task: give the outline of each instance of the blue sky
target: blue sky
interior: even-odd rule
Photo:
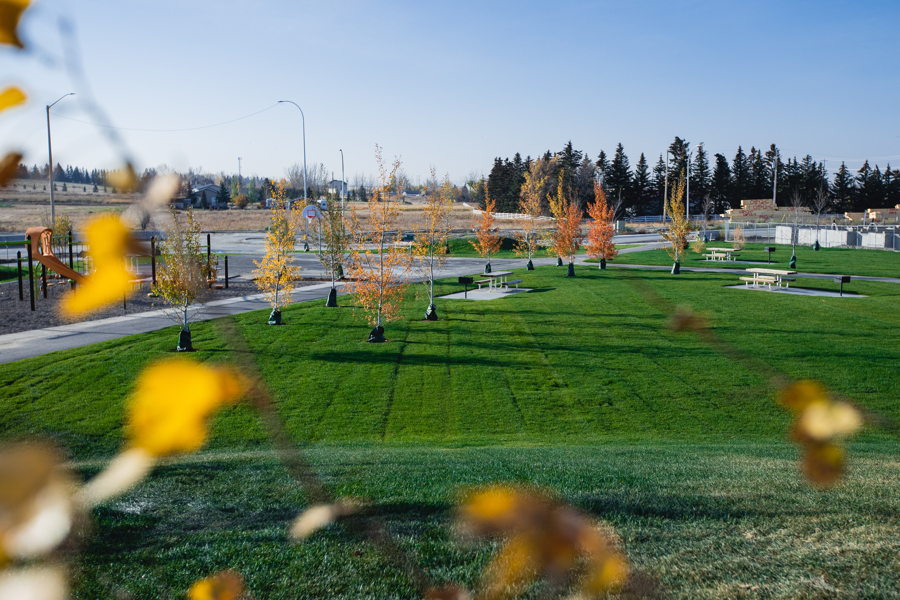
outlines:
[[[307,161],[323,162],[339,176],[341,147],[344,151],[347,175],[375,172],[374,147],[378,142],[388,157],[399,155],[410,178],[425,178],[431,165],[460,182],[473,172],[489,172],[494,156],[535,155],[561,148],[568,139],[595,159],[601,148],[610,154],[621,141],[633,165],[644,151],[652,164],[676,135],[732,158],[738,147],[778,145],[785,157],[810,153],[833,172],[842,159],[857,169],[863,160],[900,167],[900,132],[897,28],[900,23],[900,3],[893,1],[848,2],[843,0],[738,2],[701,0],[608,2],[371,2],[340,0],[313,2],[164,1],[45,0],[26,13],[21,31],[41,52],[0,51],[0,84],[20,83],[30,95],[30,105],[0,116],[1,149],[23,148],[28,164],[47,162],[44,106],[70,90],[80,93],[53,108],[54,162],[91,167],[115,167],[118,157],[95,127],[63,118],[95,121],[79,101],[85,95],[61,67],[41,58],[64,53],[56,22],[62,15],[74,21],[87,76],[96,98],[119,128],[178,129],[216,124],[259,111],[284,98],[298,102],[306,114]],[[164,164],[235,173],[240,155],[243,173],[280,177],[288,165],[302,162],[301,118],[295,107],[280,105],[237,123],[188,132],[121,131],[140,168]]]

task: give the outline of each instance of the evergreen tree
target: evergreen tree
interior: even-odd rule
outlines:
[[[752,147],[748,156],[748,165],[750,173],[750,181],[751,195],[755,200],[772,196],[769,176],[769,172],[763,159],[761,151]]]
[[[229,192],[226,188],[224,179],[220,182],[220,186],[215,198],[216,204],[216,208],[220,209],[225,208],[230,198]]]
[[[255,204],[258,200],[256,192],[255,177],[250,177],[248,183],[248,191],[247,195],[249,204]]]
[[[663,203],[665,199],[666,173],[666,166],[664,158],[661,153],[658,161],[653,170],[653,180],[652,182],[654,194],[651,202],[648,203],[654,208],[649,210],[648,214],[657,215],[661,215]]]
[[[632,180],[632,204],[634,208],[634,215],[641,216],[653,214],[657,203],[653,193],[653,184],[648,164],[644,154],[642,152],[634,170],[634,174]]]
[[[618,143],[614,157],[610,164],[608,174],[605,178],[605,183],[604,188],[611,194],[611,204],[618,207],[617,213],[630,208],[627,204],[622,204],[623,200],[627,201],[630,195],[631,181],[631,174],[629,160],[624,151],[623,145]]]
[[[891,169],[889,162],[884,172],[884,182],[885,194],[888,207],[893,207],[900,204],[900,171]]]
[[[715,155],[716,163],[710,186],[710,191],[714,204],[714,212],[721,215],[726,209],[739,208],[731,203],[732,196],[731,192],[732,180],[732,174],[727,159],[724,155],[718,153]]]
[[[601,185],[605,185],[605,180],[607,175],[609,171],[610,166],[609,161],[605,152],[602,149],[596,162],[597,170]]]
[[[732,208],[739,208],[741,200],[749,199],[748,194],[750,190],[750,174],[749,167],[746,156],[739,145],[739,147],[731,165],[732,179],[730,202]]]
[[[856,192],[851,202],[851,210],[854,212],[861,212],[870,206],[871,200],[869,196],[870,189],[868,185],[872,175],[872,170],[867,159],[864,164],[859,170],[855,178],[856,188]]]
[[[708,159],[708,155],[703,146],[698,146],[691,170],[690,184],[691,190],[691,214],[700,212],[700,206],[708,194],[710,194],[711,176]]]
[[[690,144],[683,139],[676,136],[674,142],[669,146],[669,151],[672,155],[672,159],[669,164],[669,173],[670,191],[672,183],[677,181],[680,176],[687,173],[687,162],[690,149]]]

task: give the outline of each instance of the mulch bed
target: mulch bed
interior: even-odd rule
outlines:
[[[39,290],[35,298],[35,311],[31,312],[27,279],[24,283],[24,301],[19,300],[17,283],[0,285],[0,335],[61,325],[72,322],[59,316],[57,305],[60,299],[68,290],[68,286],[56,285],[49,286],[46,300]],[[125,306],[120,302],[85,317],[79,321],[89,321],[134,314],[164,308],[161,298],[151,298],[147,297],[149,285],[145,284],[142,290],[137,290],[128,298]],[[229,284],[229,289],[211,289],[205,302],[260,293],[254,281],[232,280]],[[312,285],[316,282],[296,282],[294,286]]]

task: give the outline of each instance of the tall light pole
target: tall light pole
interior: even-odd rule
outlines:
[[[698,148],[702,148],[704,142],[702,142],[697,145],[697,147],[690,150],[687,157],[687,170],[686,193],[686,217],[689,221],[690,217],[690,207],[689,203],[690,193],[690,181],[691,159],[694,150]]]
[[[341,197],[341,214],[343,219],[344,211],[345,180],[344,169],[344,157],[342,149],[340,149],[342,164],[342,174]]]
[[[300,110],[302,119],[303,141],[304,170],[304,206],[308,205],[307,204],[307,191],[306,168],[306,160],[305,137],[305,116],[301,108],[295,102],[291,101],[286,101],[282,100],[277,103],[288,103],[292,104]]]
[[[50,108],[67,96],[74,95],[76,93],[68,93],[58,99],[58,100],[51,104],[46,106],[48,141],[49,169],[50,195],[51,224],[55,226],[55,209],[54,200],[53,177],[53,168],[52,151],[51,136],[49,112]]]

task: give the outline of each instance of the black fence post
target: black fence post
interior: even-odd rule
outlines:
[[[47,298],[48,287],[47,282],[47,276],[46,267],[42,262],[41,267],[41,274],[42,292],[43,298]]]
[[[69,230],[68,235],[69,266],[70,269],[74,271],[73,241],[73,234],[71,230]],[[71,281],[71,289],[74,290],[76,283],[73,278]]]
[[[151,273],[152,285],[156,285],[156,264],[155,257],[156,253],[155,242],[155,236],[151,236]]]
[[[33,262],[31,240],[31,236],[26,236],[27,247],[29,279],[31,311],[35,311],[35,288]]]
[[[229,275],[228,261],[228,257],[226,254],[224,258],[225,280],[224,285],[225,289],[228,289],[229,285],[228,281]]]
[[[24,300],[23,282],[22,263],[21,251],[17,251],[17,266],[18,282],[19,300],[22,301]]]
[[[209,273],[211,266],[211,238],[210,234],[207,234],[207,273]]]

